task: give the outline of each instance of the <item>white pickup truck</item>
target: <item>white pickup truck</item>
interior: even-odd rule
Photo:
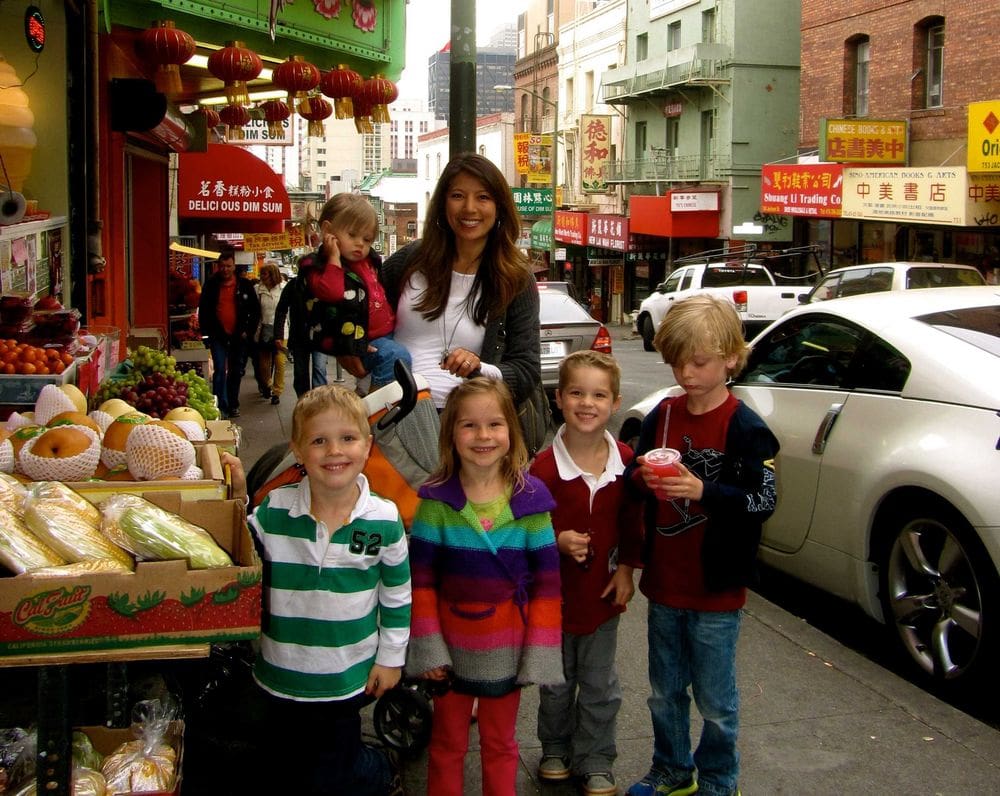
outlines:
[[[636,320],[637,330],[642,337],[645,350],[653,351],[653,337],[673,303],[689,296],[708,293],[720,296],[733,302],[744,324],[745,336],[749,340],[766,326],[800,303],[798,296],[808,294],[819,271],[819,266],[807,276],[787,285],[778,284],[770,269],[762,262],[777,257],[790,257],[816,253],[812,246],[773,253],[736,252],[759,261],[754,262],[743,259],[732,259],[734,252],[714,252],[682,258],[675,261],[675,268],[653,293],[641,302]]]

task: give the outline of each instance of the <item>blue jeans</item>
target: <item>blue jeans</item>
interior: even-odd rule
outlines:
[[[217,338],[211,337],[209,343],[213,367],[212,386],[213,394],[217,397],[220,410],[224,417],[230,412],[239,409],[240,401],[239,396],[245,359],[244,351],[247,346],[246,342],[237,337],[227,338]]]
[[[741,621],[741,611],[714,612],[671,608],[650,602],[648,616],[648,660],[651,695],[648,700],[654,732],[653,768],[669,776],[671,781],[683,779],[697,768],[700,795],[730,794],[738,786],[739,754],[736,748],[739,701],[735,675],[735,656]],[[704,721],[701,736],[693,757],[691,753],[689,686]]]
[[[322,352],[297,347],[291,350],[293,361],[293,386],[297,396],[300,397],[314,387],[328,384],[327,371],[327,356]]]
[[[362,364],[371,376],[372,384],[372,390],[395,381],[394,368],[394,362],[398,359],[403,360],[408,365],[412,365],[410,353],[406,348],[394,340],[393,334],[389,334],[379,338],[369,341],[369,345],[377,350],[366,354],[361,359]]]

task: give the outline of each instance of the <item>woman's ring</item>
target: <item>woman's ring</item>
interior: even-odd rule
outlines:
[[[469,367],[471,364],[470,360],[464,360],[463,364],[465,367]]]

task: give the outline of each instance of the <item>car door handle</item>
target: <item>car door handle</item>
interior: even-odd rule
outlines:
[[[826,413],[817,430],[812,446],[812,452],[816,454],[824,454],[827,440],[838,417],[843,408],[843,403],[832,404]]]

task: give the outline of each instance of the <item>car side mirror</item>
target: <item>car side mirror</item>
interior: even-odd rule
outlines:
[[[808,304],[811,296],[811,292],[806,292],[808,293],[803,293],[798,295],[798,304]]]

